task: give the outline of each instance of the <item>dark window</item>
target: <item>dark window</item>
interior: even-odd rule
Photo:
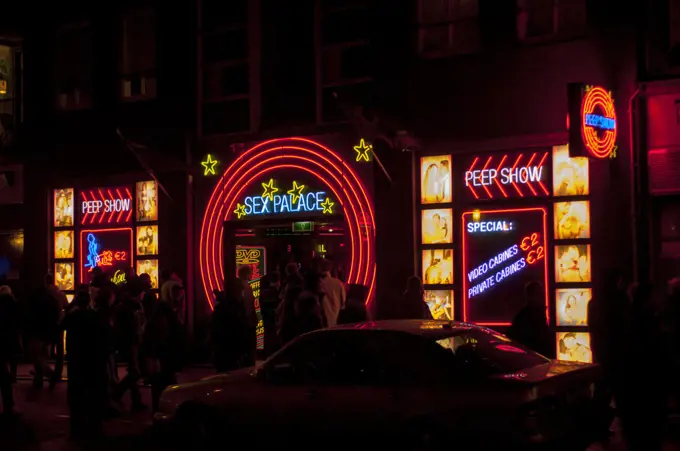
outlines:
[[[152,98],[156,96],[156,23],[154,10],[141,10],[125,14],[122,20],[121,46],[120,51],[121,95],[125,100],[136,100],[144,98]]]
[[[473,53],[480,49],[480,35],[478,15],[478,0],[419,0],[419,51],[424,56],[445,56],[451,54],[458,54]]]
[[[246,63],[239,65],[215,65],[204,70],[203,91],[204,101],[210,101],[217,100],[236,95],[248,95],[249,91],[249,67]]]
[[[249,130],[250,126],[250,103],[249,99],[244,99],[213,103],[205,103],[203,106],[203,133],[207,135],[210,134],[220,134],[240,132]]]
[[[92,84],[94,51],[93,46],[93,32],[91,27],[84,23],[61,28],[57,33],[55,45],[56,45],[54,65],[56,84],[56,99],[57,107],[61,109],[70,109],[89,108],[92,103]]]
[[[201,0],[201,17],[202,27],[204,31],[212,30],[218,28],[243,25],[247,23],[248,19],[248,0]]]
[[[208,64],[225,61],[236,60],[243,60],[247,58],[249,54],[247,34],[247,29],[243,29],[229,30],[216,33],[205,34],[203,37],[203,63]]]
[[[585,31],[587,19],[585,0],[517,0],[518,13],[517,20],[517,31],[519,40],[530,40],[534,38],[540,38],[554,36],[569,36],[581,34]]]
[[[374,85],[370,82],[358,84],[349,84],[335,87],[335,86],[325,87],[322,92],[323,97],[322,102],[323,107],[322,112],[322,122],[332,122],[345,121],[349,119],[343,108],[343,104],[348,105],[361,105],[369,110],[373,106]]]
[[[0,45],[0,114],[12,116],[11,123],[16,123],[21,120],[19,108],[20,104],[19,99],[19,95],[21,91],[21,53],[17,48],[3,45]],[[8,128],[12,125],[6,125]]]
[[[293,2],[284,2],[277,0],[262,0],[262,65],[261,69],[262,101],[262,127],[276,127],[302,125],[314,123],[316,91],[314,32],[314,0],[297,0]]]
[[[322,22],[323,42],[325,45],[357,41],[362,41],[370,38],[370,32],[373,28],[372,19],[367,9],[349,9],[327,15]]]

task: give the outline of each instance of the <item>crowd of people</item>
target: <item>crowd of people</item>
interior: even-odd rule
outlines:
[[[185,305],[182,281],[172,272],[163,273],[160,300],[152,289],[150,276],[146,274],[136,275],[132,269],[127,270],[124,282],[115,285],[100,268],[95,268],[89,284],[78,287],[72,301],[68,302],[65,294],[55,286],[53,274],[46,274],[43,285],[22,299],[17,299],[8,285],[0,282],[0,392],[3,418],[15,417],[12,383],[16,381],[17,357],[23,352],[32,365],[33,390],[42,390],[46,379],[51,390],[62,381],[65,354],[67,358],[67,398],[69,407],[71,436],[76,439],[99,434],[104,420],[121,414],[125,393],[130,392],[130,410],[135,411],[147,409],[140,394],[139,383],[142,378],[151,386],[153,409],[157,409],[160,395],[165,388],[174,382],[175,374],[181,367],[183,354]],[[121,380],[118,376],[118,365],[121,361],[126,364],[126,374]],[[55,361],[53,367],[47,362],[50,353]]]
[[[211,337],[215,367],[219,373],[249,366],[255,364],[257,324],[261,317],[264,334],[262,355],[269,355],[298,336],[325,327],[364,321],[368,319],[365,303],[368,294],[365,285],[347,285],[334,276],[333,262],[328,259],[315,259],[306,271],[301,272],[299,263],[292,261],[285,264],[283,277],[277,272],[271,272],[259,280],[259,291],[257,300],[251,284],[254,269],[247,265],[239,268],[238,277],[226,280],[224,291],[215,291],[215,305],[211,326]],[[260,318],[256,314],[257,304],[260,310]]]

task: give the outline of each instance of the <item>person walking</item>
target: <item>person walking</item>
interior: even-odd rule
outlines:
[[[8,418],[15,415],[12,381],[11,363],[19,345],[19,324],[20,320],[16,302],[9,286],[4,285],[0,287],[0,396],[2,399],[2,418]]]
[[[332,275],[333,267],[333,262],[328,259],[322,259],[319,263],[321,274],[320,287],[324,294],[322,301],[322,307],[327,327],[332,327],[336,325],[339,313],[345,305],[346,299],[346,291],[343,283]]]
[[[250,285],[250,281],[254,272],[250,266],[242,266],[238,271],[238,277],[241,282],[243,293],[242,298],[244,315],[243,330],[243,341],[244,345],[243,352],[243,365],[247,367],[255,365],[256,347],[256,332],[258,320],[255,308],[255,299],[252,287]]]

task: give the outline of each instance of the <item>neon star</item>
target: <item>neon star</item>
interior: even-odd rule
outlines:
[[[243,205],[239,203],[237,203],[237,206],[234,212],[239,220],[241,217],[246,215],[245,209],[245,205]]]
[[[204,176],[212,175],[216,175],[216,171],[215,169],[216,165],[220,162],[217,160],[213,160],[211,155],[209,153],[206,160],[202,162],[201,163],[204,168]]]
[[[326,198],[324,202],[320,204],[323,209],[323,214],[331,214],[333,213],[332,208],[334,205],[333,201],[332,203],[329,198]]]
[[[262,186],[264,190],[262,196],[260,197],[265,198],[269,198],[269,200],[273,202],[274,200],[274,194],[279,191],[279,188],[275,187],[273,179],[270,179],[268,183],[262,183]]]
[[[356,161],[358,162],[362,160],[369,162],[369,152],[372,151],[372,145],[369,144],[367,145],[364,139],[361,139],[359,145],[352,147],[357,152]]]
[[[293,188],[290,190],[286,192],[291,195],[291,200],[294,205],[298,200],[302,193],[305,187],[305,185],[298,185],[296,181],[293,181]]]

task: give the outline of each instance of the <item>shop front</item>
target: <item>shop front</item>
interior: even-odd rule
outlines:
[[[598,234],[618,232],[605,230],[605,217],[609,214],[607,190],[611,187],[609,178],[610,164],[616,149],[616,118],[608,91],[582,85],[574,102],[585,105],[570,114],[571,136],[563,142],[548,146],[471,153],[467,152],[423,156],[420,160],[420,179],[418,199],[420,258],[426,301],[436,319],[454,319],[474,323],[504,331],[526,303],[525,287],[533,282],[539,285],[548,323],[553,332],[556,357],[564,360],[592,362],[587,313],[594,289],[605,282],[597,278],[606,263],[598,257],[610,251]],[[604,106],[590,104],[595,93]],[[591,211],[602,212],[591,218]]]
[[[159,234],[158,211],[158,189],[155,181],[141,181],[133,184],[107,187],[83,188],[70,187],[54,189],[52,193],[51,238],[50,245],[55,283],[71,300],[78,286],[90,283],[94,269],[101,268],[115,284],[125,283],[130,267],[140,274],[146,273],[150,276],[153,289],[158,289],[159,279]]]
[[[222,159],[220,155],[208,155],[204,160],[205,176],[216,175],[203,215],[199,238],[199,268],[203,294],[212,309],[215,290],[223,290],[225,280],[236,277],[241,267],[250,266],[251,281],[259,314],[259,295],[262,278],[274,270],[283,275],[290,264],[296,264],[301,272],[308,270],[319,258],[331,259],[337,277],[350,285],[365,286],[367,305],[375,298],[376,280],[375,218],[371,188],[372,158],[370,147],[364,142],[354,143],[326,137],[324,141],[305,138],[285,138],[263,142],[250,146],[221,171],[217,169]],[[261,315],[258,330],[258,348],[263,349],[263,325]]]

